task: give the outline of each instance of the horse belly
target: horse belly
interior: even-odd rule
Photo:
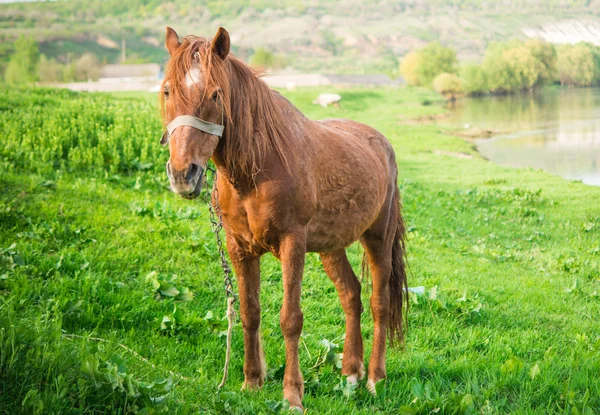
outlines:
[[[341,200],[328,204],[319,204],[315,213],[308,225],[307,246],[307,251],[314,252],[327,252],[347,247],[358,239],[368,229],[378,216],[385,198],[382,191],[374,191],[370,188],[359,191],[347,199]]]
[[[381,211],[389,192],[394,190],[397,171],[392,148],[386,138],[375,130],[362,124],[344,120],[324,120],[319,123],[324,127],[318,151],[319,158],[314,172],[316,177],[317,199],[316,211],[308,224],[308,234],[307,251],[325,252],[346,247],[355,241],[375,222]]]

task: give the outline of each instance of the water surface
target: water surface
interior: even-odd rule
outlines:
[[[489,130],[493,131],[491,138],[477,140],[476,144],[482,155],[497,163],[518,167],[530,167],[542,169],[569,179],[581,180],[585,183],[600,186],[600,89],[585,88],[581,89],[557,89],[516,96],[475,98],[461,100],[457,102],[450,119],[451,124],[462,128]]]

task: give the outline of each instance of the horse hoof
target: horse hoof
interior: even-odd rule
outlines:
[[[346,378],[347,382],[351,384],[356,384],[363,379],[364,379],[365,375],[365,368],[363,363],[361,362],[357,372],[348,374]],[[343,371],[342,374],[344,375]]]
[[[375,395],[377,394],[376,389],[376,382],[371,379],[368,379],[367,384],[367,388],[371,394]]]
[[[242,386],[241,389],[242,391],[246,390],[247,391],[258,391],[262,386],[262,382],[251,382],[245,381]]]
[[[290,405],[290,411],[292,411],[299,414],[303,414],[304,413],[304,409],[302,405],[298,406],[294,405]]]

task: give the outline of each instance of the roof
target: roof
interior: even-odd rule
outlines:
[[[389,76],[379,74],[365,75],[331,75],[327,74],[323,76],[327,78],[332,85],[395,85],[403,83],[401,79],[393,80],[388,77]]]
[[[100,76],[102,78],[145,77],[158,77],[160,73],[161,69],[160,65],[155,63],[151,63],[149,64],[111,64],[101,67]]]

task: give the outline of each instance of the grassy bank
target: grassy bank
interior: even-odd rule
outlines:
[[[224,357],[223,320],[225,306],[218,257],[203,201],[185,201],[168,192],[163,167],[169,153],[158,145],[160,133],[155,96],[140,97],[78,94],[39,90],[31,91],[3,91],[0,162],[0,413],[160,413],[282,413],[281,388],[284,342],[278,325],[282,294],[279,264],[269,256],[262,261],[263,336],[270,377],[260,393],[241,392],[243,346],[240,322],[234,331],[231,377],[224,391],[216,394]],[[388,379],[384,392],[373,398],[362,385],[355,392],[346,389],[336,363],[341,352],[344,318],[335,291],[314,254],[308,255],[303,288],[304,329],[300,354],[306,386],[305,406],[314,414],[509,413],[597,413],[600,409],[600,207],[600,190],[537,171],[506,168],[485,161],[464,141],[442,133],[436,124],[414,125],[402,121],[443,112],[438,106],[421,104],[436,97],[425,91],[405,89],[341,90],[343,107],[324,109],[310,104],[318,90],[285,92],[310,118],[341,117],[363,121],[383,131],[396,147],[409,237],[410,286],[426,286],[425,296],[413,296],[406,347],[388,352]],[[365,311],[362,325],[369,357],[372,317]],[[348,248],[353,265],[358,269],[360,254],[358,246]],[[368,305],[369,289],[363,289],[363,304]]]

